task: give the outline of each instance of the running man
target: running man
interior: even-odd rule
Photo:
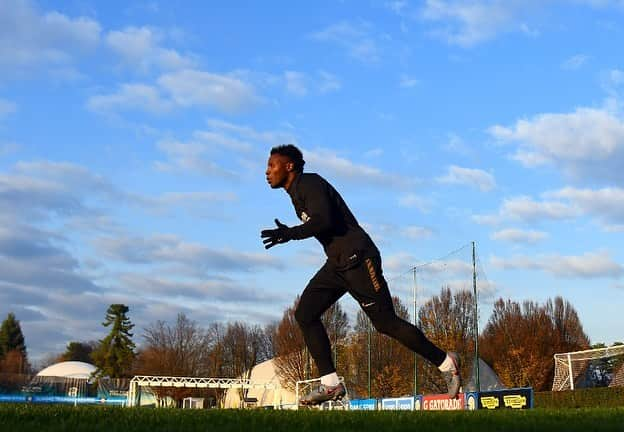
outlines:
[[[290,197],[297,215],[303,223],[289,228],[275,218],[276,228],[263,230],[261,234],[266,250],[280,243],[314,237],[321,243],[327,256],[326,262],[309,282],[302,294],[295,313],[295,318],[302,331],[306,345],[315,362],[321,376],[321,385],[299,401],[303,405],[315,405],[330,400],[339,400],[347,393],[344,384],[340,382],[332,359],[330,342],[321,320],[322,314],[343,295],[347,292],[358,302],[377,330],[397,340],[438,367],[446,379],[449,397],[455,398],[460,390],[461,382],[459,360],[457,353],[443,351],[426,338],[420,329],[396,315],[388,286],[383,276],[380,253],[373,241],[359,224],[343,199],[333,186],[318,174],[302,172],[305,162],[301,151],[295,145],[289,144],[271,148],[265,177],[272,189],[283,188]]]

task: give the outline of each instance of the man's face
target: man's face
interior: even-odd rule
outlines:
[[[284,186],[288,179],[289,174],[293,168],[293,164],[288,157],[275,153],[269,157],[267,165],[266,176],[267,181],[272,188],[279,188]]]

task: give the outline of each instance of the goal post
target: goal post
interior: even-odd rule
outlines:
[[[575,388],[624,386],[624,345],[615,345],[608,347],[572,352],[554,354],[555,367],[552,391],[574,390]]]

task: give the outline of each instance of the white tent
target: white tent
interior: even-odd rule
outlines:
[[[296,407],[296,398],[294,392],[282,387],[280,384],[279,378],[275,370],[273,360],[271,359],[257,365],[253,367],[249,379],[255,382],[266,383],[270,382],[276,386],[272,389],[256,388],[249,389],[246,397],[248,401],[256,399],[255,406],[260,407],[271,407],[288,409]],[[238,408],[243,407],[239,391],[239,389],[232,388],[227,391],[224,404],[225,408]]]
[[[88,363],[77,361],[67,361],[54,364],[40,371],[37,375],[39,377],[61,377],[68,378],[87,379],[91,378],[93,372],[95,372],[97,368],[93,365]]]

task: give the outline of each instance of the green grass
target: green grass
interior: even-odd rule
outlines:
[[[106,432],[119,431],[142,431],[146,432],[167,431],[233,431],[248,432],[263,431],[324,432],[355,431],[360,432],[413,431],[421,432],[438,431],[458,432],[469,431],[487,432],[492,431],[563,431],[567,432],[610,431],[624,431],[624,408],[542,409],[518,411],[513,410],[446,412],[360,412],[324,411],[220,410],[188,410],[78,406],[10,404],[0,404],[0,430],[13,432],[72,431]]]

